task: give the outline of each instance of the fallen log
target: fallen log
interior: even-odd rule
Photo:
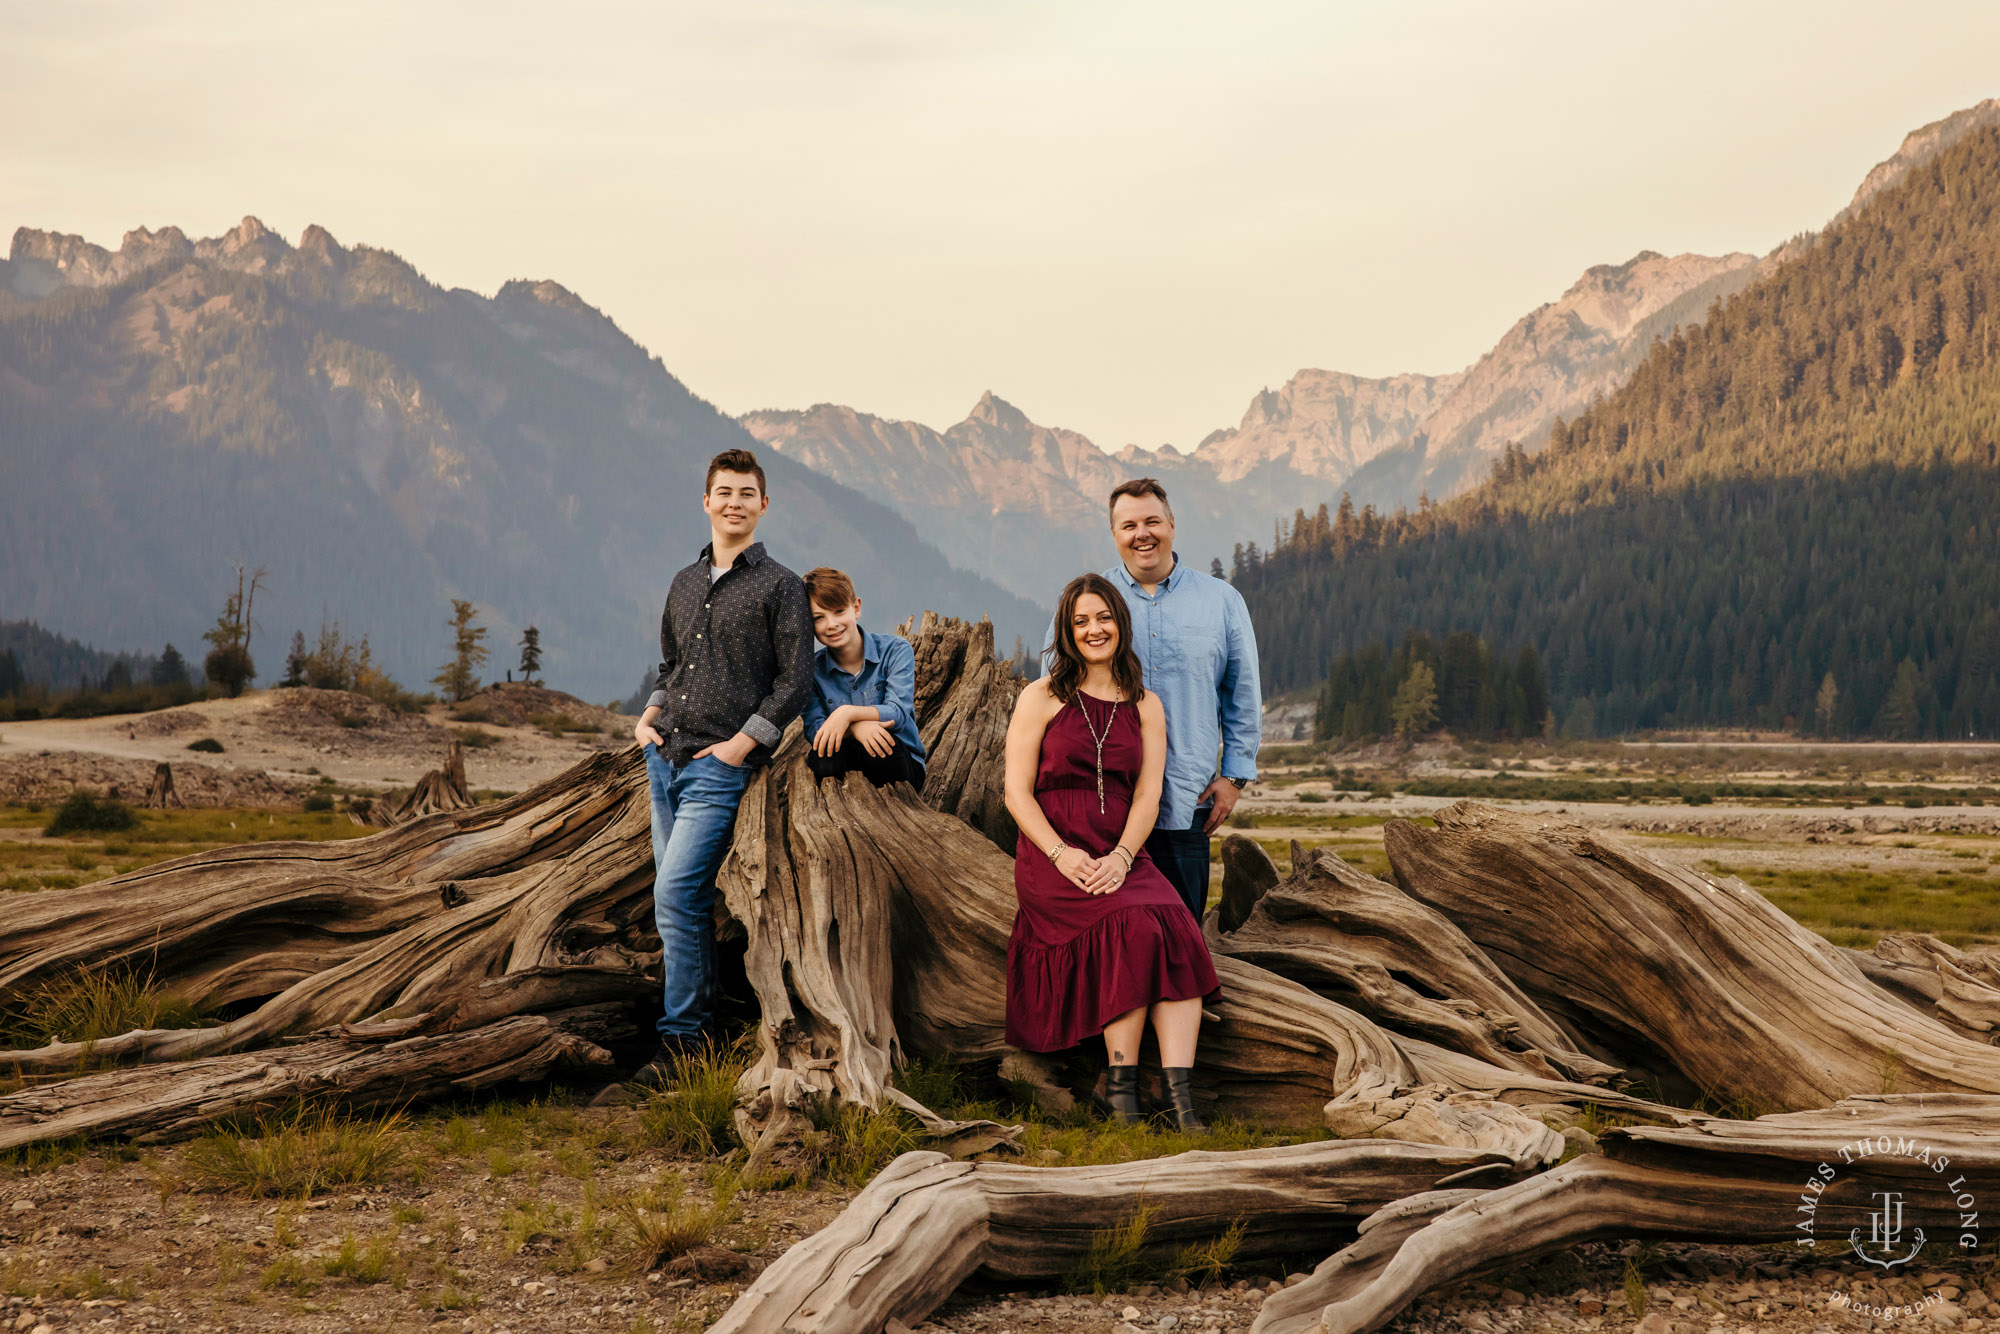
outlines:
[[[602,1038],[630,1029],[620,1006],[612,1012],[577,1010],[551,1015],[517,1015],[465,1031],[402,1036],[331,1035],[262,1051],[96,1073],[0,1096],[0,1150],[77,1136],[122,1136],[144,1144],[187,1138],[222,1120],[309,1100],[327,1100],[355,1110],[394,1106],[504,1083],[544,1079],[553,1070],[609,1066],[612,1056],[581,1030]]]
[[[1879,1191],[1898,1193],[1906,1229],[1922,1229],[1954,1252],[1980,1248],[1975,1203],[2000,1196],[2000,1097],[1927,1095],[1853,1098],[1817,1111],[1767,1116],[1750,1122],[1688,1117],[1679,1124],[1611,1129],[1600,1138],[1604,1153],[1582,1156],[1554,1170],[1454,1204],[1392,1246],[1359,1244],[1333,1256],[1303,1282],[1271,1297],[1253,1326],[1253,1334],[1357,1334],[1382,1327],[1422,1294],[1475,1273],[1590,1240],[1633,1237],[1730,1243],[1788,1242],[1834,1264],[1869,1233]],[[1867,1272],[1862,1260],[1849,1256],[1857,1276]]]
[[[877,1334],[889,1319],[918,1324],[966,1279],[978,1273],[1000,1281],[1046,1281],[1070,1272],[1098,1236],[1144,1215],[1142,1258],[1155,1264],[1171,1260],[1180,1246],[1212,1239],[1235,1223],[1243,1228],[1237,1256],[1246,1260],[1322,1247],[1392,1201],[1454,1182],[1501,1183],[1543,1165],[1544,1159],[1519,1160],[1501,1152],[1381,1141],[1325,1142],[1225,1153],[1194,1152],[1128,1164],[1066,1168],[1033,1168],[1001,1163],[956,1163],[934,1153],[906,1153],[869,1184],[830,1226],[792,1248],[761,1275],[713,1327],[714,1334]]]
[[[1462,802],[1435,812],[1436,829],[1392,820],[1383,835],[1395,878],[1405,892],[1443,913],[1549,1015],[1670,1092],[1769,1109],[1820,1107],[1847,1095],[1883,1091],[2000,1092],[2000,1051],[1915,1012],[1874,985],[1842,951],[1800,926],[1739,880],[1711,877],[1660,862],[1612,834]]]

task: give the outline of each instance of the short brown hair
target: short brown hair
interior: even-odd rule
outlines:
[[[803,579],[811,605],[829,611],[842,611],[855,602],[857,597],[851,578],[840,570],[822,566],[809,571]]]
[[[1169,517],[1172,518],[1172,508],[1165,488],[1156,478],[1142,477],[1123,482],[1113,489],[1109,496],[1108,509],[1115,509],[1116,500],[1129,496],[1135,497],[1150,496],[1159,498]]]
[[[751,475],[755,477],[760,494],[768,494],[765,474],[755,455],[749,449],[733,448],[722,452],[713,457],[709,463],[704,483],[704,496],[712,487],[714,477],[719,471]]]

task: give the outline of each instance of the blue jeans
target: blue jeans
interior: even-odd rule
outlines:
[[[1210,839],[1203,826],[1209,813],[1206,807],[1196,810],[1192,827],[1185,830],[1157,828],[1148,836],[1144,846],[1156,866],[1178,893],[1197,922],[1201,922],[1206,909],[1210,871]]]
[[[654,889],[656,925],[663,945],[663,1013],[657,1025],[661,1037],[699,1035],[711,1016],[714,968],[714,922],[715,876],[731,841],[738,806],[752,774],[750,767],[733,767],[709,755],[682,766],[673,765],[650,744],[643,746],[651,801],[651,840],[656,871]]]

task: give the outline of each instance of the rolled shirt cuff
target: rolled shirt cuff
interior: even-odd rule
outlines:
[[[1257,769],[1254,760],[1245,757],[1225,755],[1220,771],[1222,777],[1247,781],[1256,781],[1258,776]]]
[[[659,708],[664,710],[668,702],[668,695],[666,691],[657,689],[647,698],[645,708]]]
[[[752,714],[742,725],[741,730],[768,749],[775,749],[782,736],[782,732],[769,721],[761,716]]]

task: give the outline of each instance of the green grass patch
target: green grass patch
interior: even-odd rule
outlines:
[[[399,1174],[407,1153],[405,1126],[401,1114],[366,1120],[350,1118],[328,1108],[299,1108],[273,1117],[217,1126],[188,1146],[182,1162],[195,1181],[206,1188],[262,1198],[277,1197],[305,1199],[348,1185],[383,1182]]]
[[[214,1021],[204,1018],[186,997],[158,985],[152,971],[142,974],[126,969],[78,969],[53,980],[32,986],[0,1009],[0,1042],[11,1048],[41,1047],[55,1041],[89,1043],[143,1029],[172,1029],[210,1026]]]
[[[1984,875],[1956,873],[1901,873],[1891,870],[1785,870],[1725,866],[1713,861],[1707,864],[1719,874],[1739,876],[1796,921],[1838,945],[1869,948],[1886,933],[1927,932],[1957,946],[2000,943],[2000,921],[1996,920],[1993,885]]]
[[[667,1171],[647,1190],[619,1201],[613,1208],[628,1238],[633,1261],[641,1269],[653,1269],[700,1246],[713,1243],[722,1230],[737,1218],[735,1177],[727,1174],[718,1175],[707,1202],[693,1198],[684,1179]]]
[[[640,1112],[639,1123],[641,1142],[683,1154],[706,1157],[722,1154],[736,1146],[733,1124],[736,1085],[749,1061],[752,1036],[747,1033],[728,1045],[711,1042],[675,1058],[669,1083],[651,1093]]]

